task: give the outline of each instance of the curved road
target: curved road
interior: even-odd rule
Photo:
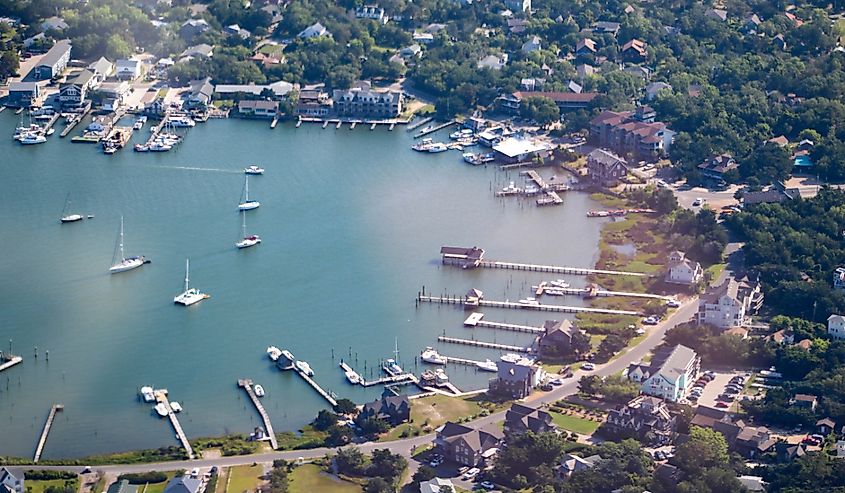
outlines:
[[[576,393],[578,380],[581,376],[592,374],[602,376],[613,375],[625,369],[628,365],[641,359],[661,343],[667,330],[692,318],[698,306],[696,297],[687,301],[662,323],[649,329],[647,337],[637,345],[611,362],[598,366],[595,370],[590,372],[579,370],[564,384],[549,392],[535,393],[524,401],[535,406],[554,402]],[[94,469],[113,474],[134,473],[152,471],[167,471],[217,466],[217,468],[258,463],[269,463],[276,459],[284,459],[290,461],[322,457],[337,449],[324,447],[312,449],[272,452],[242,456],[225,457],[187,461],[172,461],[168,462],[95,466]],[[407,458],[411,458],[412,448],[418,448],[430,444],[435,437],[434,433],[390,442],[369,442],[350,446],[358,447],[363,453],[369,453],[376,449],[386,448]],[[487,426],[504,420],[505,411],[501,411],[475,420],[467,424],[474,426]],[[83,466],[39,466],[39,469],[52,469],[82,472]]]

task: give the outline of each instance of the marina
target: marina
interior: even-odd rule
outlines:
[[[38,463],[41,458],[42,453],[46,444],[49,433],[51,430],[57,413],[64,410],[64,406],[61,404],[54,404],[52,406],[44,426],[37,445],[33,460],[33,463]]]
[[[348,376],[351,372],[359,376],[357,384],[365,387],[369,387],[377,385],[392,385],[404,383],[411,383],[418,384],[418,379],[413,373],[402,373],[394,375],[388,375],[372,380],[366,380],[362,377],[344,361],[340,361],[340,366]]]
[[[277,367],[285,371],[293,371],[298,375],[320,395],[324,399],[334,408],[337,404],[335,393],[324,390],[312,377],[313,373],[308,364],[301,360],[296,360],[289,351],[283,349],[282,356],[276,363]]]
[[[267,412],[257,396],[253,386],[253,381],[250,379],[238,379],[238,386],[244,389],[256,409],[262,420],[271,446],[273,450],[278,450],[278,445],[277,439],[273,429],[271,421]]]
[[[496,308],[513,309],[521,309],[554,312],[573,313],[593,313],[613,315],[625,315],[638,316],[641,314],[635,311],[573,306],[540,304],[539,302],[522,302],[500,301],[482,299],[472,300],[464,296],[450,295],[452,296],[435,296],[419,294],[417,298],[417,302],[423,302],[445,304],[455,304],[467,306],[480,306]]]
[[[580,296],[585,298],[604,297],[625,297],[668,301],[675,298],[668,296],[646,293],[626,292],[603,290],[593,286],[582,288],[560,287],[551,285],[546,282],[543,282],[536,286],[532,286],[537,296],[545,294],[550,291],[566,295]]]

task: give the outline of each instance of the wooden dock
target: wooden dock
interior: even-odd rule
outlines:
[[[532,264],[486,260],[480,260],[479,267],[540,272],[579,275],[588,275],[592,274],[643,277],[649,276],[643,273],[607,270],[573,267]]]
[[[354,372],[359,375],[360,379],[358,384],[364,387],[369,387],[377,385],[391,385],[414,384],[418,384],[418,379],[413,373],[404,373],[396,375],[389,375],[373,380],[366,380],[357,372],[353,368],[343,361],[341,361],[339,366],[343,369],[344,372]]]
[[[427,117],[413,124],[408,125],[408,126],[406,130],[410,132],[432,121],[433,121],[433,117]]]
[[[298,369],[294,368],[295,372],[301,377],[321,395],[333,408],[337,405],[337,401],[333,395],[326,391],[309,376],[304,373]]]
[[[37,464],[40,459],[50,431],[57,413],[63,411],[64,407],[62,404],[54,404],[51,409],[41,434],[34,456],[33,462]]]
[[[263,421],[265,430],[273,450],[278,450],[278,443],[268,414],[255,393],[253,387],[253,381],[250,379],[238,379],[238,386],[243,388],[256,408]]]
[[[536,200],[536,205],[538,206],[555,205],[559,205],[563,204],[563,200],[556,191],[547,191],[546,196]]]
[[[458,122],[455,120],[449,120],[451,121],[436,126],[430,129],[421,131],[413,136],[415,139],[420,138],[444,129],[450,127]]]
[[[542,295],[549,291],[561,292],[565,295],[569,295],[585,297],[627,297],[649,299],[653,299],[667,301],[674,298],[671,296],[666,296],[648,293],[624,292],[584,288],[562,288],[549,285],[544,282],[537,286],[532,286],[537,296]]]
[[[534,170],[528,170],[520,174],[528,175],[528,178],[534,182],[540,190],[544,190],[548,188],[548,183]]]
[[[533,304],[504,301],[486,300],[482,299],[478,301],[478,306],[484,306],[497,308],[514,309],[525,309],[543,311],[570,313],[591,313],[615,315],[623,315],[640,316],[639,312],[627,310],[620,310],[585,307],[579,307],[560,305],[550,305],[537,303]],[[466,298],[462,296],[442,296],[419,295],[417,300],[423,302],[466,305]]]
[[[176,416],[176,414],[171,407],[167,396],[167,392],[162,390],[156,390],[154,394],[158,403],[163,403],[166,407],[168,411],[168,417],[175,431],[178,438],[190,459],[194,459],[195,455],[191,445],[183,429]]]
[[[468,327],[482,327],[486,328],[507,330],[511,331],[538,334],[545,334],[545,329],[541,327],[495,322],[482,320],[484,313],[474,312],[464,321],[464,325]]]
[[[478,367],[478,364],[483,363],[480,361],[469,359],[461,358],[442,355],[447,361],[447,363],[464,365],[469,366]]]
[[[3,371],[12,367],[22,362],[23,358],[19,356],[8,354],[0,354],[0,371]]]
[[[534,351],[531,347],[527,347],[503,344],[481,341],[443,336],[439,336],[438,341],[442,342],[466,345],[484,348],[501,350],[514,352],[531,353]]]

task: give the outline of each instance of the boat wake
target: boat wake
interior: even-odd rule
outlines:
[[[149,167],[164,169],[188,170],[193,171],[203,171],[216,172],[227,173],[242,174],[244,171],[240,170],[225,169],[211,168],[193,167],[185,166],[151,166]]]

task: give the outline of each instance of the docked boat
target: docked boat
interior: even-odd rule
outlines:
[[[449,378],[445,371],[441,368],[438,368],[433,371],[435,379],[434,381],[435,385],[444,385],[449,382]]]
[[[189,306],[199,302],[210,297],[209,295],[198,290],[198,289],[189,287],[189,260],[186,258],[186,273],[184,281],[184,291],[174,298],[174,303]]]
[[[240,211],[244,211],[256,209],[260,206],[260,202],[256,200],[251,200],[249,197],[248,174],[245,178],[244,193],[243,200],[239,203],[238,207]]]
[[[182,411],[183,409],[179,402],[173,401],[169,403],[171,409],[174,413],[178,413]]]
[[[436,350],[431,347],[426,347],[421,353],[421,357],[422,361],[432,364],[443,365],[447,364],[448,360],[447,358],[439,354]]]
[[[264,397],[265,395],[265,391],[263,387],[259,384],[258,384],[254,386],[254,391],[256,396],[259,397]]]
[[[134,269],[139,267],[146,263],[146,258],[143,256],[135,256],[127,258],[124,253],[124,220],[122,215],[121,218],[121,223],[119,237],[118,253],[120,260],[112,265],[109,270],[110,273],[118,273]]]
[[[476,363],[477,368],[484,371],[497,372],[498,370],[497,364],[489,359],[484,360],[486,361],[480,361]]]
[[[281,351],[282,356],[283,356],[288,360],[292,363],[295,359],[291,352],[290,351],[285,349]]]
[[[295,368],[299,371],[307,376],[314,376],[314,372],[306,361],[298,360],[294,363]]]
[[[146,152],[150,151],[149,146],[141,144],[135,144],[134,149],[137,152]]]
[[[411,147],[414,150],[420,152],[426,152],[434,143],[432,138],[423,138],[421,141]]]
[[[450,139],[454,140],[458,140],[472,137],[474,132],[470,129],[461,129],[454,132],[449,135]]]
[[[167,406],[167,405],[162,402],[157,404],[154,407],[154,409],[159,416],[162,417],[166,417],[169,415],[170,411]]]
[[[154,389],[150,386],[143,386],[140,390],[140,394],[145,402],[154,402],[155,400]]]
[[[279,360],[279,359],[283,353],[280,349],[274,346],[269,346],[267,349],[267,353],[271,360],[275,362]]]
[[[535,306],[539,305],[539,303],[536,299],[532,297],[527,297],[529,298],[521,299],[520,298],[519,303],[523,305],[530,306]]]
[[[254,246],[262,242],[260,236],[254,234],[250,235],[246,235],[246,214],[244,210],[242,213],[243,218],[242,227],[242,233],[243,237],[240,241],[236,242],[236,246],[238,249],[242,249]]]
[[[12,138],[17,141],[18,141],[26,135],[40,131],[40,126],[36,124],[30,124],[29,126],[25,126],[24,127],[22,123],[20,126],[16,128]]]
[[[567,294],[561,289],[555,289],[554,287],[550,288],[546,287],[543,293],[551,296],[564,296]]]
[[[263,174],[265,170],[264,169],[260,167],[255,165],[252,165],[247,167],[243,170],[245,174],[255,175],[259,175]]]
[[[60,223],[67,223],[76,222],[82,220],[83,218],[82,214],[75,213],[70,211],[70,195],[68,194],[62,214],[60,218]]]
[[[563,279],[558,279],[554,281],[551,281],[549,284],[555,287],[563,289],[571,287],[570,286],[570,284]]]
[[[356,385],[362,382],[361,376],[356,372],[352,370],[350,370],[345,372],[345,375],[350,384]]]
[[[515,186],[515,181],[510,181],[509,185],[501,189],[497,194],[497,195],[501,196],[505,196],[516,195],[522,192],[521,188]]]
[[[147,120],[147,116],[139,116],[136,120],[133,126],[134,130],[138,130],[142,129]]]
[[[395,359],[389,357],[383,364],[383,369],[389,374],[394,376],[403,373],[403,369],[398,364]]]
[[[55,129],[51,127],[45,133],[46,136],[50,136],[54,134],[55,133]]]
[[[438,153],[446,151],[449,149],[447,145],[443,143],[437,142],[438,143],[434,143],[426,149],[427,152],[432,153]]]
[[[148,146],[146,146],[148,151],[153,152],[166,152],[172,150],[172,145],[165,143],[156,141]]]
[[[472,165],[478,165],[485,164],[491,162],[495,160],[495,156],[491,153],[464,153],[463,156],[464,161]]]
[[[22,145],[29,145],[40,144],[45,143],[47,139],[44,135],[35,132],[32,132],[22,135],[19,141]]]
[[[168,121],[171,126],[175,128],[190,128],[195,126],[196,122],[192,119],[186,116],[171,116]]]

